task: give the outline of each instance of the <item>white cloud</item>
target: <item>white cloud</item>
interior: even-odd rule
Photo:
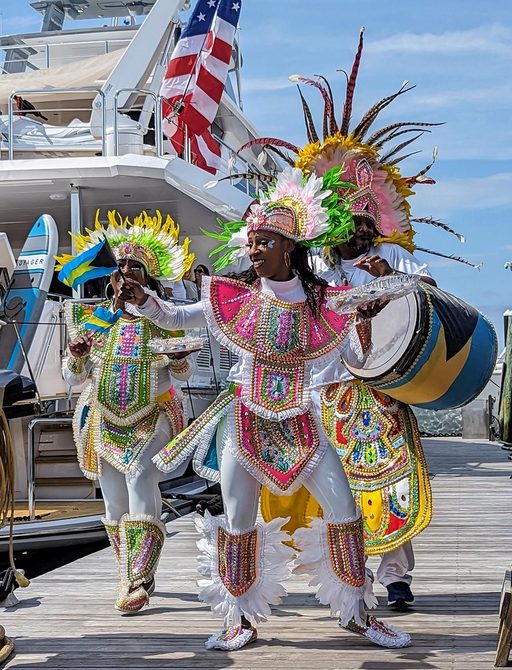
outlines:
[[[289,88],[292,84],[284,74],[283,76],[271,77],[247,77],[242,80],[242,87],[243,93],[253,93],[277,91],[282,89]]]
[[[512,29],[498,24],[487,26],[482,26],[472,29],[457,31],[449,31],[442,33],[415,33],[405,32],[396,34],[381,40],[367,42],[366,47],[367,53],[385,53],[432,54],[485,53],[499,54],[510,57],[512,53]]]

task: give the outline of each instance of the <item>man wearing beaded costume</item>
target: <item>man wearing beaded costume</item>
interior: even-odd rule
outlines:
[[[354,224],[347,206],[339,199],[339,169],[305,179],[299,169],[289,169],[280,174],[272,189],[253,205],[245,221],[226,223],[217,238],[222,241],[217,270],[233,262],[239,252],[250,254],[251,269],[234,277],[203,277],[202,304],[179,307],[150,298],[140,285],[130,280],[123,289],[123,299],[136,304],[139,312],[163,328],[208,326],[215,339],[239,355],[239,362],[230,370],[230,385],[200,417],[153,459],[162,471],[171,471],[195,449],[194,462],[198,472],[221,483],[225,516],[198,518],[201,599],[210,604],[214,614],[224,617],[225,628],[206,642],[208,649],[237,649],[257,639],[254,624],[264,620],[285,593],[281,583],[288,577],[294,550],[283,543],[287,536],[282,527],[286,519],[276,519],[266,525],[255,523],[261,484],[287,496],[303,484],[320,499],[326,512],[324,520],[316,519],[311,528],[301,529],[293,539],[300,548],[297,571],[311,574],[319,600],[340,617],[340,623],[381,646],[398,647],[409,645],[410,636],[367,616],[365,605],[365,578],[362,523],[342,467],[311,410],[311,387],[317,374],[328,361],[344,353],[349,359],[359,347],[353,346],[352,318],[340,315],[327,306],[328,298],[340,298],[345,289],[328,287],[309,269],[306,246],[345,240]]]
[[[326,264],[317,266],[319,273],[332,285],[361,286],[373,278],[398,273],[420,275],[424,282],[436,284],[412,253],[414,249],[412,222],[433,224],[461,237],[445,225],[430,218],[412,219],[408,199],[415,184],[435,182],[425,176],[433,162],[413,177],[403,177],[396,165],[410,154],[398,154],[422,134],[425,126],[436,125],[422,122],[396,122],[365,137],[380,112],[397,97],[408,91],[407,82],[395,93],[376,103],[350,131],[353,97],[363,45],[363,31],[361,31],[358,49],[347,85],[347,92],[340,125],[336,120],[331,89],[327,83],[296,75],[290,79],[313,86],[321,92],[324,101],[323,142],[319,138],[308,106],[301,94],[309,144],[301,148],[283,141],[267,137],[252,141],[244,147],[261,144],[278,152],[282,157],[308,174],[322,175],[336,165],[341,166],[341,177],[357,187],[342,191],[356,223],[354,233],[347,242],[324,249]],[[319,414],[331,442],[339,453],[355,495],[363,511],[366,553],[385,554],[378,572],[379,579],[388,588],[390,604],[406,604],[414,600],[409,587],[414,559],[410,539],[426,527],[431,519],[431,496],[425,462],[415,418],[410,408],[362,384],[349,382],[351,375],[338,363],[338,379],[344,382],[326,387],[316,397]],[[299,491],[294,501],[279,501],[267,490],[262,495],[263,516],[268,520],[290,509],[293,517],[287,529],[292,530],[303,524],[307,516],[321,514],[321,510],[305,491]],[[409,132],[415,135],[388,150],[382,150],[385,143]],[[297,155],[294,160],[282,152],[283,147]],[[374,316],[381,307],[376,305],[370,313]],[[326,377],[332,376],[332,371],[326,371]]]
[[[331,442],[340,456],[356,499],[362,510],[365,523],[365,550],[368,555],[382,555],[376,578],[388,590],[388,605],[402,609],[415,601],[411,589],[414,555],[411,539],[427,527],[431,518],[432,509],[430,483],[416,420],[410,407],[360,382],[349,381],[324,387],[321,392],[319,406],[323,424]],[[377,222],[372,216],[354,216],[356,227],[355,233],[349,242],[326,251],[324,268],[320,259],[316,267],[320,275],[332,285],[362,286],[376,277],[391,275],[395,272],[419,275],[425,283],[435,284],[424,265],[412,254],[398,245],[387,243],[374,244]]]
[[[115,608],[126,614],[135,613],[147,603],[154,589],[154,575],[164,542],[165,528],[160,520],[161,500],[158,485],[161,474],[151,460],[159,450],[184,428],[184,417],[181,390],[171,378],[180,381],[188,379],[193,369],[185,356],[159,353],[150,345],[153,338],[166,341],[181,334],[160,328],[143,316],[135,306],[124,302],[120,293],[125,282],[134,278],[149,291],[148,285],[159,290],[158,279],[178,280],[191,265],[194,256],[188,253],[188,240],[182,245],[178,244],[179,229],[169,217],[163,222],[159,211],[153,219],[144,211],[132,224],[112,211],[108,213],[109,225],[105,229],[97,220],[94,232],[75,239],[78,252],[86,251],[104,237],[109,241],[120,268],[112,274],[107,288],[112,299],[100,306],[110,317],[107,326],[93,336],[96,312],[90,304],[70,301],[66,306],[66,320],[70,336],[69,353],[63,363],[63,375],[70,386],[86,385],[81,394],[74,415],[74,431],[80,466],[87,477],[99,480],[105,502],[106,516],[103,522],[118,565],[120,584]],[[71,257],[61,257],[59,262],[64,265]]]

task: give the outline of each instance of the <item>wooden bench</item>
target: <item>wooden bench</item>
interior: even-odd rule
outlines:
[[[495,667],[507,667],[512,642],[512,570],[506,570],[502,588],[499,614],[500,620],[498,632],[499,637],[495,659]]]

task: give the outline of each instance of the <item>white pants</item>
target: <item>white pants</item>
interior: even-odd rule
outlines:
[[[161,512],[161,497],[158,484],[163,475],[152,462],[152,457],[172,439],[170,423],[165,415],[161,413],[156,424],[154,437],[144,450],[139,460],[139,469],[125,475],[104,460],[102,460],[102,473],[99,480],[104,499],[107,519],[117,521],[125,514],[135,515],[140,514],[147,514],[159,519]]]
[[[394,582],[400,581],[409,584],[412,582],[412,576],[407,573],[413,570],[415,563],[413,548],[411,540],[396,549],[381,556],[381,560],[377,572],[377,580],[385,587]]]
[[[253,526],[256,521],[260,491],[260,483],[237,461],[226,444],[222,449],[220,460],[221,486],[227,527],[230,532],[240,532]],[[323,507],[325,521],[340,521],[344,519],[354,519],[356,515],[356,505],[346,476],[338,456],[333,449],[328,448],[320,462],[303,484]],[[220,438],[218,444],[224,445],[225,420],[219,427]]]

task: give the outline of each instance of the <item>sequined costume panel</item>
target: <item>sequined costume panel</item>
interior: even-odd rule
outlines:
[[[367,554],[380,554],[392,550],[410,540],[427,526],[431,517],[431,492],[427,468],[415,417],[409,407],[358,382],[326,386],[321,392],[322,422],[331,443],[338,452],[356,499],[361,508],[364,522],[365,550]]]
[[[243,534],[233,534],[226,531],[223,527],[219,527],[217,531],[218,561],[218,570],[220,578],[227,589],[233,596],[241,596],[248,591],[255,581],[257,577],[256,563],[258,534],[255,528]]]
[[[74,417],[74,432],[80,465],[85,475],[93,479],[100,475],[102,458],[121,472],[127,473],[137,468],[140,457],[153,438],[158,418],[162,412],[166,415],[175,434],[183,429],[183,408],[181,399],[173,387],[158,397],[158,374],[160,369],[169,365],[168,357],[151,351],[149,343],[152,338],[171,338],[183,333],[162,330],[144,317],[131,319],[120,318],[108,331],[94,338],[89,358],[93,365],[92,380],[83,391],[77,405]],[[66,318],[69,331],[72,338],[84,332],[91,310],[87,304],[70,302],[66,306]]]
[[[327,385],[321,392],[322,422],[325,433],[340,457],[354,496],[362,511],[366,555],[377,555],[391,551],[407,542],[427,527],[431,519],[432,507],[431,491],[427,467],[415,417],[409,407],[357,382]],[[291,517],[285,528],[290,534],[307,523],[309,517],[323,517],[322,507],[306,489],[301,488],[290,498],[281,497],[274,491],[264,488],[261,495],[261,510],[265,521],[286,515]]]
[[[259,416],[250,410],[241,401],[235,404],[235,419],[239,458],[249,471],[253,473],[259,481],[284,494],[300,477],[319,447],[319,435],[311,413],[309,412],[280,421],[269,420]]]
[[[337,577],[342,581],[354,587],[364,587],[366,577],[362,528],[362,520],[359,518],[353,521],[342,523],[334,523],[330,522],[326,524],[327,532],[327,540],[332,568]]]
[[[153,460],[159,469],[169,473],[185,458],[194,452],[194,468],[201,476],[219,482],[219,472],[208,463],[215,442],[214,438],[220,422],[225,416],[227,420],[226,443],[221,447],[231,449],[234,456],[258,481],[276,493],[287,495],[298,488],[306,476],[317,464],[327,448],[327,441],[321,439],[315,420],[311,412],[280,421],[269,420],[258,415],[245,406],[241,398],[241,387],[232,383],[201,415],[159,452]]]
[[[302,414],[308,410],[310,402],[310,378],[312,365],[336,356],[351,323],[351,318],[337,314],[322,304],[317,317],[313,317],[305,302],[288,303],[260,290],[259,284],[249,285],[237,280],[221,277],[212,277],[207,284],[209,293],[203,301],[203,306],[210,329],[220,343],[247,360],[246,374],[242,384],[241,399],[246,406],[257,414],[268,419],[279,420]],[[340,291],[344,289],[330,289]]]

